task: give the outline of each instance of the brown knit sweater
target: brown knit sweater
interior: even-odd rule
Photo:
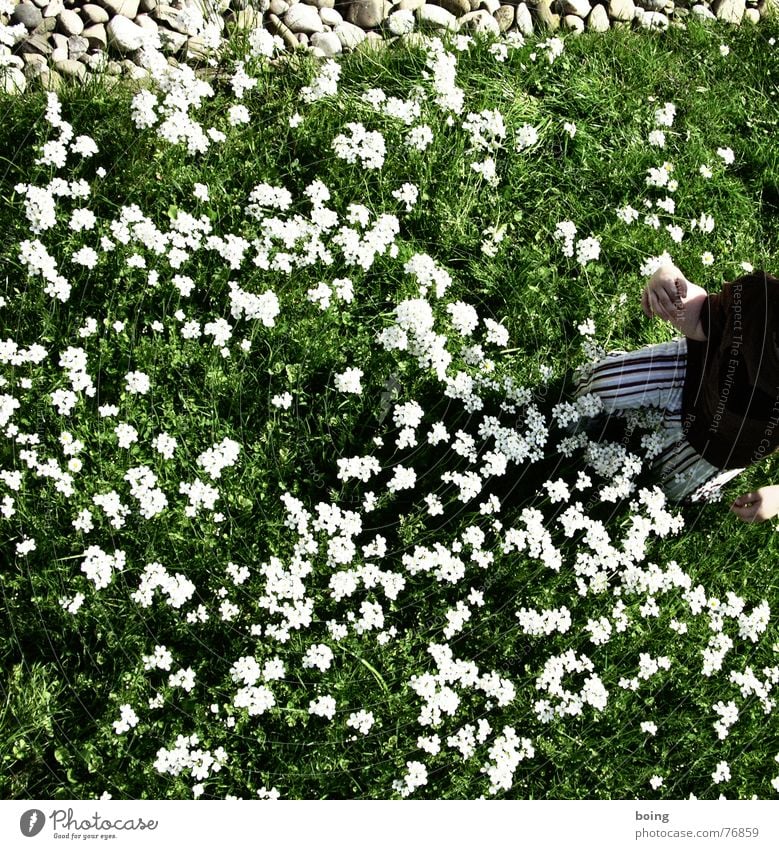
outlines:
[[[701,309],[701,326],[708,340],[702,342],[687,338],[687,361],[682,401],[682,426],[687,439],[696,451],[717,468],[726,469],[745,467],[762,459],[779,448],[779,279],[760,269],[724,284],[720,293],[708,295]]]

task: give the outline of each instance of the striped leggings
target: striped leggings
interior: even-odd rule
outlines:
[[[684,436],[681,425],[681,410],[687,351],[686,337],[679,337],[667,342],[651,345],[631,352],[615,351],[596,363],[586,367],[577,384],[576,397],[593,392],[601,398],[605,413],[624,415],[630,410],[648,407],[663,410],[663,418],[657,432],[662,441],[661,451],[650,462],[650,469],[659,476],[659,484],[670,501],[719,501],[722,486],[745,469],[721,470],[709,463],[694,450]]]

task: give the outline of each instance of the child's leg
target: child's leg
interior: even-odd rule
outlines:
[[[655,344],[630,352],[613,352],[595,364],[586,368],[578,384],[575,393],[577,397],[590,393],[597,393],[603,403],[604,411],[609,414],[620,413],[626,410],[649,406],[663,409],[680,407],[686,364],[686,338],[679,337],[668,342]]]

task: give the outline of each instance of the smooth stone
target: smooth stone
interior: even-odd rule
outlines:
[[[43,16],[41,10],[31,2],[24,2],[19,4],[15,7],[11,16],[11,23],[16,24],[22,24],[29,30],[33,30],[43,22]]]
[[[99,51],[91,54],[84,54],[78,61],[83,62],[88,68],[94,72],[103,72],[107,73],[108,59],[106,53],[103,51]]]
[[[156,21],[154,21],[148,14],[140,14],[135,17],[134,22],[139,26],[148,31],[156,33],[159,31],[159,27]]]
[[[97,0],[97,2],[109,12],[111,16],[120,15],[129,19],[133,19],[138,14],[139,8],[139,0]]]
[[[58,30],[67,36],[71,36],[80,35],[83,31],[84,25],[80,17],[75,11],[69,10],[65,10],[58,16]]]
[[[302,0],[300,1],[313,6],[319,9],[326,8],[334,8],[335,0]]]
[[[639,17],[639,24],[642,28],[649,29],[658,29],[663,30],[667,28],[669,23],[668,19],[663,13],[655,12],[643,12],[645,13]]]
[[[48,34],[53,33],[57,26],[58,18],[44,17],[41,23],[32,31],[36,34]]]
[[[51,63],[53,64],[59,61],[68,60],[68,53],[67,46],[62,47],[56,46],[53,50],[50,59]]]
[[[61,91],[63,80],[61,76],[56,70],[48,68],[44,65],[36,66],[36,72],[34,78],[41,86],[44,90],[53,91]],[[38,72],[37,68],[41,68]]]
[[[177,53],[183,49],[188,41],[188,37],[184,34],[173,30],[163,28],[159,30],[159,34],[163,51],[166,52]]]
[[[392,5],[384,0],[353,0],[347,9],[346,18],[347,21],[366,30],[379,25],[388,15]]]
[[[68,49],[68,38],[64,35],[60,33],[53,33],[50,37],[55,49],[60,48]]]
[[[116,15],[110,21],[106,28],[109,47],[120,53],[130,53],[141,48],[148,38],[148,32],[124,16]]]
[[[592,7],[589,0],[558,0],[557,11],[565,15],[573,15],[577,16],[583,20],[590,12]]]
[[[643,8],[647,11],[663,11],[666,4],[667,0],[643,0]]]
[[[73,59],[77,59],[89,50],[89,41],[82,35],[76,36],[70,36],[68,39],[68,46],[69,58]]]
[[[176,9],[168,5],[160,5],[150,13],[157,22],[163,24],[169,28],[189,36],[197,35],[194,23],[184,14],[182,10]]]
[[[23,53],[22,57],[24,64],[24,70],[27,75],[28,73],[27,69],[31,66],[36,65],[46,65],[46,57],[38,53]]]
[[[108,38],[104,24],[94,24],[85,29],[82,34],[82,38],[86,39],[91,49],[98,49],[107,50]]]
[[[290,29],[273,13],[268,13],[268,28],[270,33],[277,35],[282,39],[289,51],[295,51],[299,43]]]
[[[299,44],[304,45],[302,46],[307,47],[309,43],[308,35],[302,32],[296,33],[296,38]]]
[[[712,5],[712,10],[718,20],[730,23],[736,24],[740,23],[745,11],[745,0],[716,0]]]
[[[608,14],[610,19],[615,21],[628,22],[632,21],[635,16],[635,5],[633,0],[610,0],[608,10]]]
[[[46,37],[42,35],[32,35],[23,41],[19,49],[21,53],[36,53],[45,56],[49,56],[53,49]]]
[[[418,21],[443,29],[457,30],[459,27],[457,18],[440,6],[435,6],[425,3],[421,8],[417,10],[417,17]]]
[[[206,61],[210,58],[218,55],[218,51],[208,46],[204,38],[200,36],[189,37],[187,42],[186,55],[186,59],[190,61]]]
[[[65,8],[63,0],[51,0],[43,9],[43,17],[57,17]]]
[[[81,7],[81,11],[85,19],[92,24],[108,23],[110,17],[107,11],[101,7],[93,3],[89,3]]]
[[[538,20],[542,28],[552,31],[558,30],[560,26],[560,15],[552,12],[552,6],[555,0],[536,0],[535,4],[532,8],[532,14],[534,18]]]
[[[269,8],[271,12],[277,16],[282,16],[290,7],[289,3],[286,2],[286,0],[271,0]]]
[[[63,76],[71,78],[76,77],[82,81],[86,78],[87,70],[84,64],[74,60],[66,59],[65,60],[54,62],[52,67]]]
[[[584,30],[584,21],[576,15],[572,14],[568,14],[563,17],[563,28],[575,34],[581,34]]]
[[[23,72],[18,67],[7,67],[5,68],[0,68],[0,90],[10,95],[24,93],[27,87],[27,80]]]
[[[470,12],[471,9],[469,0],[434,0],[433,5],[438,5],[447,10],[456,17],[460,17]]]
[[[692,7],[690,11],[692,15],[702,21],[711,21],[716,20],[716,16],[704,5],[700,4]]]
[[[313,33],[310,39],[310,43],[315,47],[320,49],[326,57],[331,57],[343,52],[343,48],[339,38],[334,32],[328,32],[326,33]]]
[[[333,8],[326,8],[320,8],[319,15],[324,25],[334,27],[343,22],[343,18],[340,12],[339,12]]]
[[[139,11],[147,13],[151,13],[161,4],[160,0],[140,0],[139,5]]]
[[[481,0],[477,9],[472,11],[484,10],[488,11],[490,15],[494,15],[500,7],[500,0]]]
[[[287,11],[282,19],[283,23],[294,33],[302,33],[309,34],[315,32],[323,32],[323,24],[316,8],[302,3],[296,3]]]
[[[586,23],[588,31],[601,32],[606,32],[610,27],[610,22],[606,8],[599,4],[594,6],[587,19]]]
[[[425,0],[400,0],[397,6],[396,10],[402,10],[415,11],[425,5]]]
[[[515,22],[515,10],[513,6],[504,4],[500,6],[498,10],[494,14],[495,18],[498,23],[500,32],[505,34]]]
[[[496,35],[500,35],[500,29],[497,21],[487,10],[481,9],[468,13],[459,19],[460,30],[467,30],[479,33],[488,33]]]
[[[515,11],[516,23],[517,28],[523,36],[531,36],[533,33],[533,24],[532,17],[527,4],[523,2],[518,4]]]
[[[758,10],[754,8],[746,8],[744,15],[744,19],[754,24],[758,23],[760,19],[760,14]]]
[[[363,30],[347,21],[345,21],[335,27],[334,32],[341,42],[342,46],[344,50],[354,50],[366,38],[366,34]]]

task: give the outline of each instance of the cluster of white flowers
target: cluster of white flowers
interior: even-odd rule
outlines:
[[[501,790],[510,790],[512,786],[514,773],[518,765],[523,760],[535,757],[535,750],[530,740],[524,737],[520,738],[512,727],[504,726],[502,734],[496,738],[489,750],[490,760],[480,771],[486,773],[490,781],[489,792],[492,796]]]
[[[123,571],[126,563],[126,555],[124,551],[118,550],[112,555],[105,552],[98,546],[92,545],[83,552],[84,561],[81,566],[81,571],[85,573],[86,577],[95,584],[96,589],[106,588],[112,579],[114,570]]]
[[[335,375],[334,385],[337,391],[358,395],[362,393],[361,379],[364,373],[362,369],[354,367],[350,367],[343,372]]]
[[[721,717],[713,726],[719,739],[724,739],[728,736],[730,727],[738,720],[739,712],[735,702],[732,700],[724,704],[721,700],[711,707]]]
[[[188,736],[178,735],[173,748],[169,749],[163,747],[157,751],[154,766],[158,773],[179,776],[183,770],[189,770],[192,777],[200,779],[206,778],[209,773],[217,773],[227,761],[227,753],[221,746],[213,752],[192,747],[198,746],[200,739],[196,733]]]
[[[173,660],[173,654],[163,645],[156,645],[153,654],[142,656],[145,671],[156,669],[162,669],[166,671],[170,671]]]
[[[347,458],[340,458],[337,460],[338,472],[337,476],[339,480],[345,481],[356,478],[366,483],[372,475],[376,475],[382,470],[379,461],[373,456],[367,455]]]
[[[319,643],[309,646],[303,658],[302,664],[303,668],[317,668],[323,672],[328,670],[332,663],[334,656],[332,649],[327,645]]]
[[[156,486],[157,478],[148,466],[143,466],[132,468],[127,471],[123,478],[130,483],[131,494],[138,500],[140,513],[145,519],[149,519],[161,513],[168,504],[167,498],[162,490]]]
[[[243,318],[258,320],[266,327],[275,327],[275,321],[280,312],[280,305],[277,295],[269,288],[259,295],[245,291],[236,283],[230,280],[229,285],[230,314],[235,319]]]
[[[531,147],[538,142],[539,135],[537,129],[531,125],[525,123],[517,130],[516,137],[515,151],[519,153]]]
[[[427,784],[428,775],[427,768],[420,761],[407,761],[406,766],[408,770],[406,774],[400,779],[394,780],[391,787],[404,798],[410,796],[417,788]]]
[[[347,122],[346,127],[351,135],[339,134],[332,140],[332,147],[337,157],[351,163],[359,161],[362,167],[371,170],[382,169],[386,152],[385,139],[379,131],[369,131],[359,122]]]
[[[112,723],[116,734],[122,734],[126,732],[131,728],[138,724],[139,718],[133,709],[129,704],[122,704],[120,707],[120,719]]]
[[[220,443],[216,443],[210,448],[200,454],[196,459],[197,465],[204,469],[209,476],[214,480],[221,477],[221,473],[224,468],[233,466],[236,462],[241,450],[240,444],[226,436]]]
[[[336,712],[336,701],[331,695],[323,695],[311,700],[308,709],[309,714],[323,717],[331,721]]]
[[[331,96],[337,94],[337,86],[341,71],[339,63],[332,59],[328,59],[321,64],[318,75],[309,86],[305,86],[300,89],[299,96],[304,103],[310,103],[327,96]]]
[[[471,149],[479,151],[495,152],[501,149],[507,133],[503,117],[499,110],[485,109],[478,113],[469,112],[466,119],[462,123],[462,128],[469,134]]]
[[[349,716],[346,722],[347,726],[355,729],[364,735],[368,735],[375,722],[374,714],[370,711],[361,710],[356,712],[352,712]]]
[[[540,611],[523,607],[515,614],[519,620],[521,631],[526,634],[534,636],[547,635],[556,632],[565,633],[571,628],[571,614],[567,607],[563,606],[557,609],[544,609]]]
[[[219,491],[215,488],[199,480],[196,480],[191,483],[184,482],[180,482],[179,487],[179,492],[187,495],[189,503],[185,507],[185,515],[191,518],[195,516],[200,508],[204,508],[208,510],[213,510],[215,502],[219,497]]]
[[[170,575],[162,564],[156,561],[146,565],[142,574],[138,589],[131,594],[131,599],[143,607],[151,607],[155,590],[159,589],[166,594],[168,604],[174,608],[179,608],[191,598],[195,591],[195,585],[181,573]]]
[[[432,83],[436,96],[433,102],[443,110],[452,112],[459,115],[463,110],[465,93],[463,89],[457,86],[455,81],[457,60],[455,56],[444,49],[441,39],[437,37],[432,37],[427,44],[428,49],[426,59],[426,65],[432,71],[423,71],[423,79],[430,79],[432,74]]]
[[[554,716],[575,715],[581,714],[584,705],[588,704],[601,711],[607,703],[608,693],[598,675],[593,671],[594,667],[591,660],[582,654],[577,658],[572,649],[560,655],[550,657],[545,663],[542,671],[536,681],[536,688],[546,692],[554,699],[556,703],[546,699],[540,699],[534,703],[534,709],[541,722],[549,722]],[[567,673],[583,673],[589,672],[578,694],[564,687],[562,683],[563,676]]]

